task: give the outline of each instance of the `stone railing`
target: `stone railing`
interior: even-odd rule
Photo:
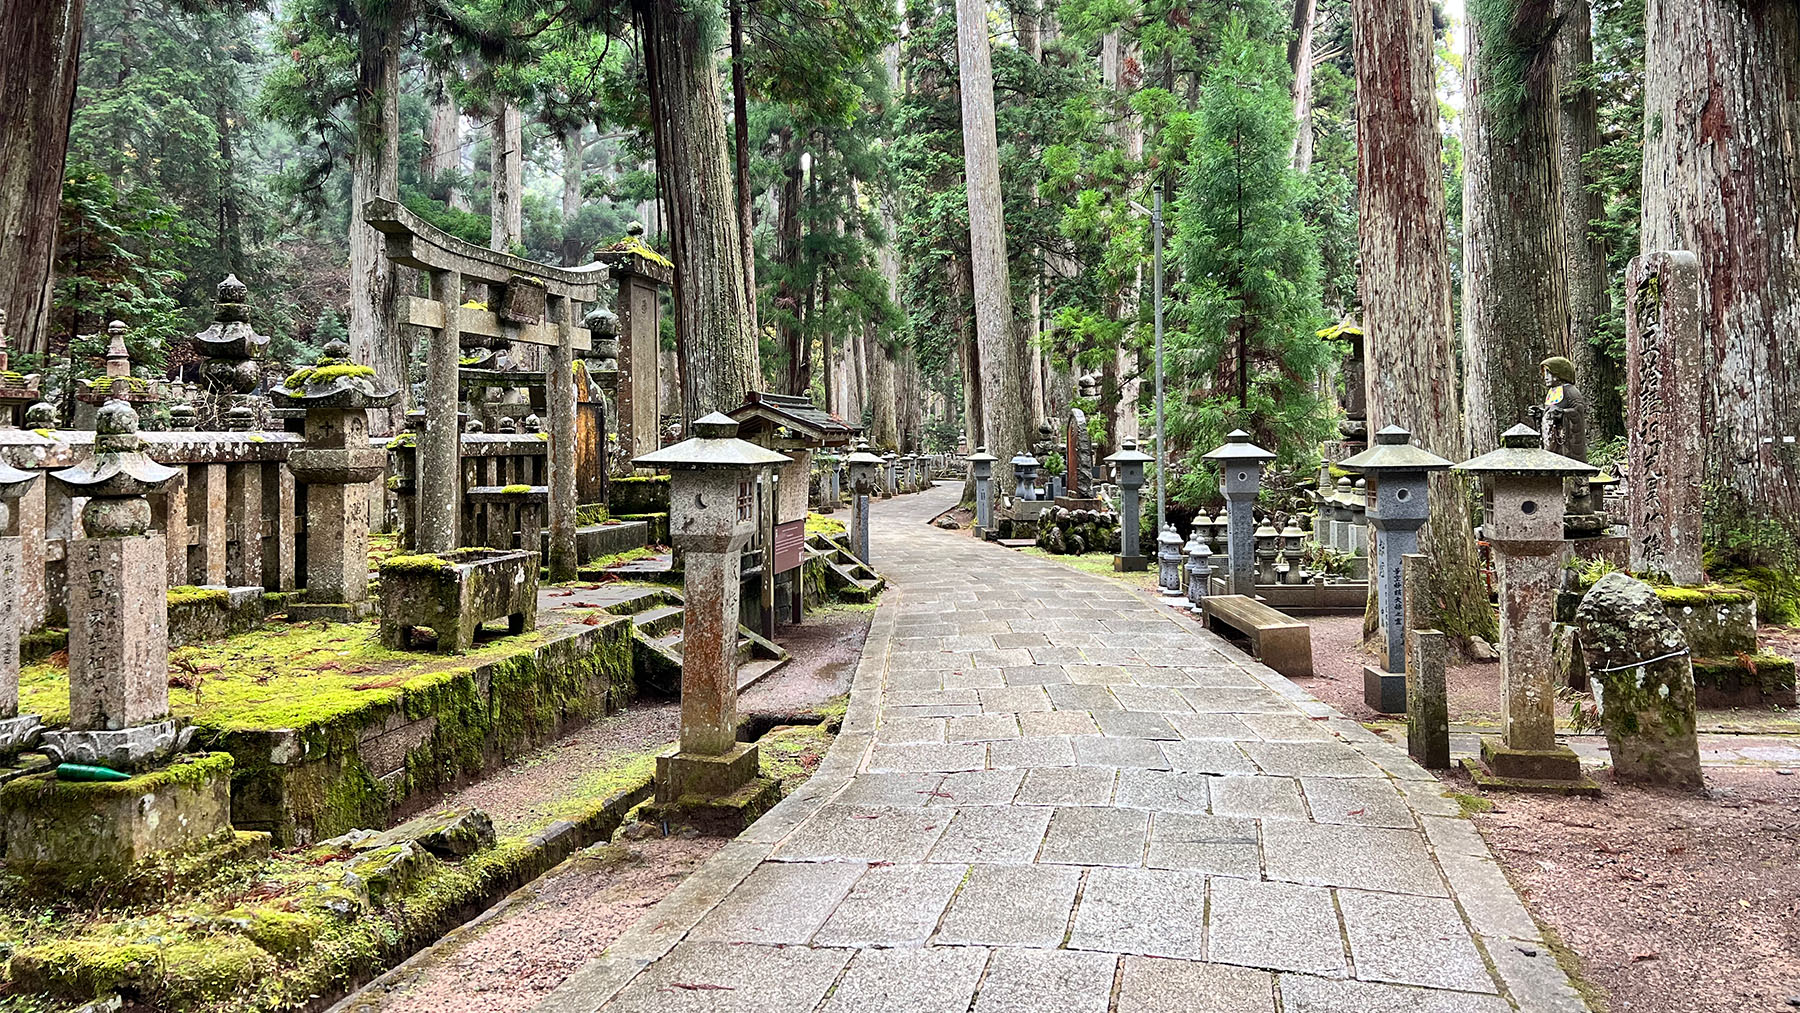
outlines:
[[[182,474],[152,499],[153,527],[167,533],[167,579],[169,586],[204,585],[261,586],[270,591],[289,591],[304,586],[304,487],[297,486],[286,464],[290,451],[304,444],[300,434],[281,432],[144,432],[144,452],[156,462],[177,468]],[[73,500],[48,481],[35,483],[19,505],[19,529],[23,539],[21,606],[26,629],[61,621],[67,541],[81,535],[80,500]],[[0,429],[0,460],[22,469],[48,471],[83,463],[92,457],[93,432]]]
[[[464,433],[460,441],[462,501],[460,523],[466,545],[503,549],[520,548],[541,551],[548,511],[548,442],[539,434],[506,434]],[[397,479],[393,483],[401,545],[411,549],[417,546],[417,450],[407,440],[394,443],[390,465]]]

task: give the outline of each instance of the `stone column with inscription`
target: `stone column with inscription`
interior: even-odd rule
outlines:
[[[298,371],[271,393],[278,407],[304,409],[306,445],[290,453],[289,466],[296,482],[307,487],[307,579],[304,601],[289,604],[287,614],[294,621],[317,619],[351,623],[368,615],[369,538],[368,485],[385,468],[386,452],[370,444],[367,416],[370,409],[390,407],[399,397],[399,390],[377,391],[373,368],[350,363],[346,344],[332,341],[317,366]]]
[[[1705,467],[1701,408],[1707,383],[1701,319],[1698,260],[1692,252],[1676,250],[1648,252],[1632,260],[1627,271],[1627,427],[1629,458],[1627,501],[1631,569],[1639,574],[1661,574],[1677,584],[1702,584],[1702,483]]]
[[[143,453],[136,412],[125,401],[113,400],[97,411],[94,456],[90,463],[50,473],[53,480],[70,499],[87,499],[80,518],[81,535],[68,541],[66,575],[68,599],[70,720],[66,730],[44,733],[42,747],[57,763],[106,767],[119,772],[143,770],[179,750],[187,735],[169,715],[167,660],[167,567],[164,535],[149,530],[152,514],[147,495],[158,492],[179,475],[177,470],[156,463]]]
[[[36,484],[37,472],[12,468],[0,461],[0,761],[34,744],[42,729],[38,716],[19,713],[20,640],[23,623],[22,591],[23,539],[18,531],[18,501]]]

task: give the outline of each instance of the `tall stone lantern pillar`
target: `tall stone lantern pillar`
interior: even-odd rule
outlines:
[[[1502,737],[1482,739],[1482,770],[1470,764],[1470,773],[1479,783],[1501,787],[1530,787],[1532,781],[1579,785],[1583,781],[1578,756],[1555,741],[1555,665],[1552,638],[1554,604],[1564,559],[1564,479],[1595,474],[1593,466],[1544,450],[1540,434],[1521,424],[1503,433],[1499,449],[1455,466],[1456,471],[1486,479],[1489,496],[1482,532],[1493,547],[1500,584],[1501,660],[1504,672]]]
[[[731,794],[758,777],[757,746],[736,741],[737,659],[741,552],[756,530],[757,485],[770,467],[788,463],[786,456],[737,438],[738,423],[722,413],[713,413],[694,422],[695,437],[634,459],[635,466],[670,469],[670,538],[686,563],[679,746],[657,758],[656,798],[668,804],[689,796],[717,799]]]
[[[1264,468],[1276,455],[1253,444],[1248,433],[1242,430],[1234,430],[1227,436],[1227,443],[1205,455],[1205,459],[1218,462],[1221,473],[1221,485],[1228,505],[1227,548],[1227,593],[1254,597],[1256,577],[1254,536],[1256,528],[1254,506]]]
[[[965,458],[970,467],[975,486],[975,520],[976,536],[986,538],[994,530],[992,477],[994,463],[998,461],[997,456],[987,453],[986,446],[979,446],[976,451]]]
[[[298,370],[271,393],[277,407],[305,409],[305,446],[290,452],[289,467],[297,483],[307,486],[307,576],[304,601],[287,606],[289,620],[359,621],[368,614],[369,483],[381,474],[387,459],[386,451],[370,445],[367,410],[391,406],[399,397],[399,390],[376,391],[373,368],[348,362],[348,348],[342,341],[333,341],[315,366]]]
[[[1121,493],[1120,528],[1120,554],[1114,557],[1115,572],[1142,572],[1148,568],[1148,560],[1141,554],[1140,541],[1142,511],[1140,497],[1145,480],[1145,464],[1153,460],[1152,456],[1139,451],[1134,440],[1127,439],[1122,442],[1121,450],[1103,459],[1114,466]]]
[[[889,451],[882,456],[883,466],[883,497],[892,497],[898,494],[899,490],[896,468],[900,457],[895,451]]]
[[[69,540],[66,570],[69,600],[69,678],[70,718],[67,731],[44,733],[43,747],[57,762],[103,766],[118,771],[140,771],[177,752],[187,735],[169,715],[167,663],[167,557],[164,534],[150,531],[152,513],[146,494],[158,492],[180,473],[143,455],[136,412],[124,400],[107,401],[97,412],[94,457],[90,463],[51,473],[51,477],[71,499],[88,498],[81,515],[82,536]]]
[[[20,640],[23,623],[23,539],[19,533],[19,500],[31,489],[37,478],[36,471],[17,470],[0,462],[0,761],[32,746],[41,730],[39,716],[19,713]]]
[[[852,549],[864,564],[870,563],[869,526],[870,497],[878,493],[883,459],[872,453],[867,443],[863,443],[846,460],[852,493],[852,520],[851,529]]]
[[[1402,559],[1418,551],[1418,533],[1429,518],[1428,484],[1430,474],[1451,468],[1451,462],[1410,444],[1410,432],[1392,424],[1377,432],[1370,449],[1340,462],[1342,469],[1365,476],[1368,499],[1367,518],[1375,529],[1376,555],[1372,578],[1376,582],[1380,620],[1385,636],[1384,666],[1365,669],[1365,704],[1382,713],[1406,713],[1406,618],[1403,613]]]

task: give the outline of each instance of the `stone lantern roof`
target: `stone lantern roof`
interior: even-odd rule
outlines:
[[[15,500],[23,496],[37,476],[37,471],[14,468],[0,461],[0,502]]]
[[[1248,433],[1242,429],[1229,432],[1226,444],[1202,456],[1204,459],[1225,462],[1236,461],[1264,462],[1275,459],[1275,454],[1253,444]]]
[[[1015,468],[1034,468],[1039,466],[1040,462],[1027,451],[1022,451],[1008,462]]]
[[[789,457],[736,437],[739,423],[723,413],[715,412],[695,421],[694,426],[695,436],[680,443],[635,458],[633,464],[646,467],[667,467],[681,469],[726,468],[752,469],[788,463]]]
[[[155,492],[180,474],[180,470],[157,463],[142,452],[143,441],[138,431],[138,416],[128,402],[111,399],[97,412],[93,459],[84,464],[50,473],[53,479],[71,488],[74,494],[96,497],[120,497],[144,495]]]
[[[272,399],[279,407],[305,409],[318,408],[348,411],[387,407],[395,403],[401,394],[398,388],[383,392],[376,389],[374,367],[348,362],[348,345],[340,341],[333,341],[326,346],[324,356],[314,366],[301,368],[289,376],[283,384],[270,390]]]
[[[884,463],[882,458],[872,453],[870,446],[866,442],[858,445],[855,451],[845,459],[847,464],[856,465],[880,465]]]
[[[837,416],[814,406],[809,398],[752,391],[748,394],[746,402],[729,413],[746,431],[767,434],[784,443],[799,446],[848,446],[858,431],[857,427]]]
[[[975,453],[965,456],[964,461],[970,463],[992,463],[1000,460],[997,456],[987,453],[985,445],[977,447]]]
[[[1121,443],[1121,450],[1103,459],[1107,462],[1115,464],[1153,462],[1155,458],[1138,450],[1136,441],[1127,439]]]
[[[1339,462],[1339,467],[1353,473],[1378,475],[1384,472],[1421,472],[1440,471],[1452,467],[1452,462],[1410,444],[1411,435],[1409,431],[1396,425],[1390,425],[1377,432],[1373,446],[1363,452]]]
[[[194,348],[202,357],[235,360],[259,359],[270,342],[269,336],[256,334],[249,321],[248,289],[235,275],[229,275],[217,288],[217,306],[214,323],[191,338]]]
[[[1475,475],[1526,475],[1571,477],[1598,474],[1598,469],[1581,461],[1543,449],[1541,433],[1529,426],[1519,423],[1501,436],[1501,446],[1496,450],[1454,466],[1456,472]]]

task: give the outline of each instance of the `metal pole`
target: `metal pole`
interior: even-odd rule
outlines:
[[[1159,184],[1154,191],[1152,214],[1154,253],[1154,286],[1155,392],[1155,473],[1157,504],[1157,532],[1161,532],[1166,525],[1166,488],[1164,472],[1166,465],[1164,414],[1163,299],[1163,229],[1161,188]]]

